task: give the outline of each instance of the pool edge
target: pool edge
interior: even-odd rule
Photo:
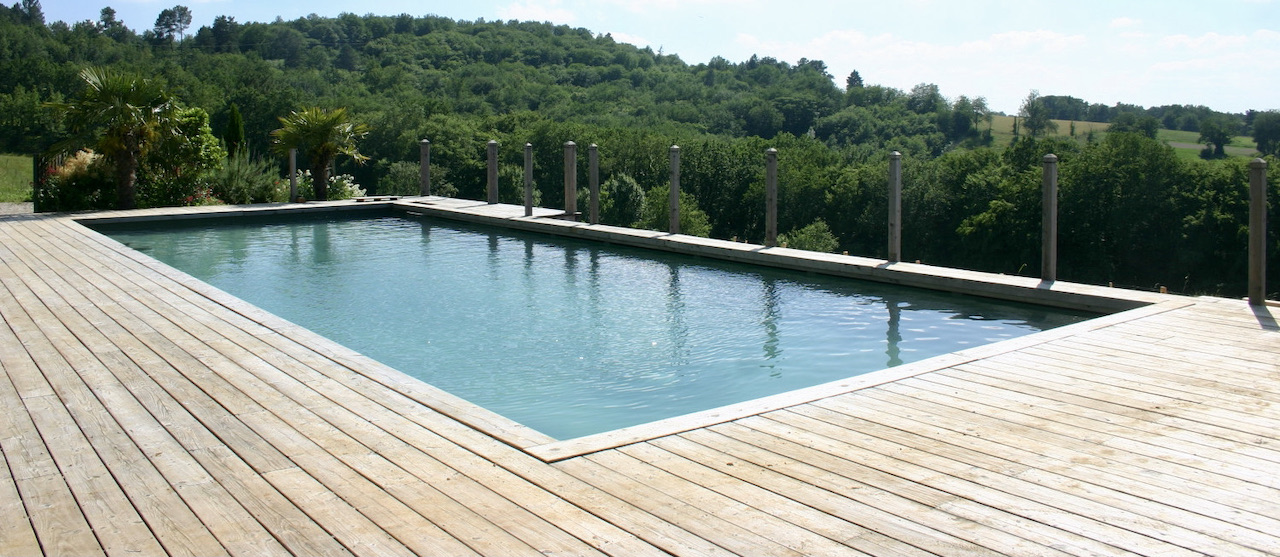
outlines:
[[[296,204],[170,208],[53,215],[68,218],[118,247],[118,251],[159,271],[219,305],[297,341],[324,348],[323,353],[332,360],[419,403],[543,461],[554,462],[768,412],[911,377],[1074,334],[1180,308],[1195,303],[1188,297],[963,270],[912,263],[893,263],[871,258],[819,253],[635,229],[559,220],[563,212],[539,208],[532,217],[523,216],[523,207],[448,198],[411,198],[361,203],[348,201]],[[568,440],[558,440],[442,390],[253,305],[115,241],[86,225],[93,223],[311,213],[378,209],[462,221],[747,263],[1099,313],[1104,316],[1074,324],[819,385],[667,419]]]

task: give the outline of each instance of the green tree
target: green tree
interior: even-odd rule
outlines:
[[[176,36],[180,42],[185,36],[185,30],[191,25],[192,17],[190,10],[186,6],[178,5],[173,8],[162,10],[158,16],[153,29],[157,37],[163,42],[172,42]]]
[[[1047,133],[1057,132],[1057,124],[1051,120],[1049,110],[1036,90],[1032,90],[1024,101],[1018,115],[1022,117],[1022,127],[1031,138],[1035,138]]]
[[[134,75],[102,68],[90,67],[80,73],[86,87],[79,99],[69,103],[50,105],[64,113],[70,131],[76,135],[61,146],[66,150],[85,143],[92,138],[98,152],[114,160],[117,191],[117,208],[130,209],[136,207],[136,183],[140,157],[169,124],[176,107],[168,92],[157,82]]]
[[[669,230],[670,217],[669,212],[669,198],[670,190],[669,185],[652,188],[646,193],[643,214],[638,227],[652,230],[665,231]],[[687,192],[681,191],[679,196],[680,228],[681,233],[692,236],[709,237],[711,232],[711,223],[706,213],[699,209],[695,198]]]
[[[1212,149],[1211,158],[1222,158],[1226,156],[1225,147],[1235,136],[1239,132],[1240,122],[1234,118],[1223,115],[1216,115],[1205,119],[1200,122],[1200,134],[1199,141]]]
[[[1160,124],[1159,120],[1152,116],[1136,114],[1131,112],[1127,112],[1117,115],[1107,129],[1108,132],[1123,132],[1138,133],[1155,140]]]
[[[1253,138],[1257,144],[1258,151],[1264,155],[1280,156],[1280,111],[1259,112],[1255,117],[1253,123]]]
[[[223,140],[229,155],[237,155],[246,149],[244,123],[238,105],[233,102],[229,108],[229,114],[226,129],[223,136]]]
[[[359,162],[369,159],[358,151],[357,142],[368,134],[368,126],[352,122],[345,108],[329,110],[313,107],[279,118],[282,127],[271,132],[276,153],[286,154],[290,148],[295,148],[305,155],[310,165],[315,198],[319,200],[326,200],[330,166],[338,155],[346,155]]]

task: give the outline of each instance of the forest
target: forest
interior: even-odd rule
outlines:
[[[212,25],[190,30],[190,10],[182,5],[161,11],[153,28],[137,34],[107,7],[79,22],[46,22],[38,0],[26,0],[0,7],[0,152],[40,156],[47,172],[35,194],[43,210],[115,208],[121,181],[136,180],[136,206],[283,201],[288,194],[281,148],[292,114],[341,115],[352,144],[333,158],[331,178],[306,172],[328,186],[327,197],[417,193],[419,140],[431,141],[433,194],[484,199],[486,142],[499,142],[501,202],[522,203],[523,144],[533,144],[538,205],[563,206],[563,143],[598,144],[605,223],[665,230],[669,147],[681,148],[682,231],[760,244],[764,236],[764,151],[779,149],[779,229],[791,247],[885,257],[888,153],[903,153],[903,257],[927,263],[1001,273],[1035,275],[1039,267],[1041,156],[1052,152],[1060,158],[1059,278],[1070,281],[1239,297],[1245,289],[1249,157],[1231,156],[1223,150],[1236,136],[1248,136],[1268,163],[1270,198],[1280,195],[1280,112],[1221,113],[1202,106],[1097,105],[1067,96],[1028,94],[1009,135],[993,132],[993,114],[982,97],[948,96],[926,81],[907,91],[864,82],[857,71],[836,79],[821,60],[781,61],[763,54],[738,63],[719,57],[695,64],[581,28],[521,21],[460,21],[434,16],[316,16],[263,23],[218,16]],[[136,147],[84,115],[94,92],[115,79],[134,79],[163,102],[164,125],[148,127]],[[1201,157],[1183,158],[1157,136],[1162,129],[1198,133]],[[1268,237],[1269,276],[1280,277],[1280,236]],[[1076,122],[1099,122],[1106,131],[1076,133]],[[136,153],[133,174],[122,173],[122,152]],[[579,148],[579,183],[585,184],[587,158]],[[1276,201],[1270,203],[1269,223],[1280,219]]]

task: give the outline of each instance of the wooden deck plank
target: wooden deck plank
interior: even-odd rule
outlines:
[[[1280,551],[1280,538],[1266,532],[1280,531],[1280,521],[1252,515],[1206,500],[1169,493],[1167,488],[1176,478],[1158,476],[1149,480],[1165,486],[1151,485],[1144,488],[1144,480],[1135,474],[1123,480],[1113,465],[1094,472],[1072,460],[1098,456],[1094,454],[1072,455],[1068,461],[1057,460],[1044,455],[1059,447],[1058,440],[1033,431],[1021,430],[1022,436],[1007,435],[1016,426],[997,419],[985,424],[976,409],[959,407],[954,398],[946,397],[947,405],[912,389],[906,394],[895,394],[886,389],[866,395],[885,404],[875,405],[861,401],[858,408],[874,412],[892,413],[895,407],[926,412],[931,419],[912,428],[916,432],[932,430],[931,435],[980,453],[998,455],[998,459],[1030,465],[1029,471],[1017,475],[1022,479],[1062,491],[1073,490],[1079,492],[1095,503],[1120,509],[1168,524],[1174,524],[1194,532],[1265,552]],[[1201,546],[1210,547],[1217,541],[1193,535]],[[938,419],[949,414],[965,416],[963,421]],[[1240,554],[1247,551],[1231,546],[1228,552]],[[981,437],[968,433],[974,429],[984,430]]]
[[[317,358],[313,352],[293,350],[290,354],[305,362],[295,361],[277,352],[263,350],[269,347],[262,343],[267,339],[279,339],[278,335],[245,335],[224,329],[221,333],[259,351],[277,356],[268,363],[272,368],[305,372],[312,375],[308,377],[299,376],[295,379],[332,391],[328,396],[342,407],[360,405],[360,400],[351,398],[346,392],[333,393],[336,383],[327,380],[329,376],[317,375],[316,371],[329,369],[334,367],[331,361]],[[545,528],[530,528],[526,526],[539,522],[520,507],[502,499],[490,500],[491,504],[499,507],[486,509],[485,513],[502,521],[508,529],[532,539],[537,546],[553,551],[570,551],[576,554],[583,554],[588,551],[585,547],[564,536],[547,537],[547,533],[556,530]],[[471,504],[485,504],[487,492],[459,485],[467,482],[455,482],[441,482],[440,484],[459,492],[454,496],[466,499]],[[475,460],[457,468],[472,473],[490,468]],[[396,413],[380,418],[379,426],[384,428],[398,420],[408,423],[400,414]],[[612,539],[606,544],[614,547],[629,537],[618,530],[618,539]],[[375,408],[366,400],[361,410],[375,413],[380,408]],[[337,373],[349,380],[354,374],[343,368]],[[525,485],[521,482],[500,482],[506,486],[514,486],[518,489]],[[599,529],[605,524],[589,520],[593,529]],[[571,515],[580,520],[586,516],[579,512],[570,511]],[[409,467],[415,470],[423,469],[426,464],[416,463]],[[190,315],[198,310],[192,308],[183,308],[184,314]],[[360,437],[383,438],[366,431]],[[570,510],[571,505],[554,505],[563,510]],[[281,343],[287,348],[300,346],[295,343]],[[234,350],[240,349],[229,345],[223,345],[224,350]],[[635,552],[640,552],[641,546],[629,546]],[[441,452],[442,447],[435,445],[432,452]],[[433,473],[437,477],[444,477],[445,473]],[[598,536],[585,536],[591,540]],[[484,537],[493,538],[500,536],[490,535]],[[420,407],[412,410],[420,411]]]
[[[0,510],[24,518],[0,526],[0,546],[57,554],[101,554],[148,542],[153,552],[196,553],[188,530],[231,553],[352,554],[662,554],[1083,555],[1280,554],[1279,498],[1280,348],[1273,310],[1252,310],[1236,300],[1190,299],[942,362],[938,371],[867,384],[862,390],[793,401],[794,406],[548,464],[522,450],[549,439],[421,383],[150,260],[64,218],[0,219],[0,408]],[[201,214],[206,209],[148,210],[132,214]],[[122,505],[127,512],[107,517],[105,508]]]
[[[1086,426],[1072,417],[1095,414],[1087,408],[1059,407],[1056,401],[1028,396],[1017,396],[1001,390],[998,396],[972,389],[967,381],[956,380],[946,381],[944,377],[934,377],[908,392],[910,396],[938,401],[991,419],[992,423],[974,418],[974,428],[984,426],[984,439],[999,439],[1007,445],[1018,447],[1025,445],[1024,438],[1033,436],[1051,440],[1039,449],[1041,457],[1055,457],[1066,472],[1091,471],[1104,477],[1125,478],[1125,488],[1148,494],[1150,499],[1182,504],[1181,508],[1209,513],[1213,516],[1239,519],[1242,510],[1256,513],[1274,509],[1274,501],[1257,486],[1125,451],[1116,451],[1090,439],[1096,430],[1082,430]],[[1100,428],[1119,429],[1134,422],[1117,416],[1115,426],[1108,425],[1107,415],[1094,417]],[[1162,434],[1158,431],[1149,433],[1136,428],[1131,434],[1151,438]],[[1264,525],[1275,524],[1275,518],[1262,518]],[[1035,414],[1026,413],[1028,407],[1037,409]],[[1170,492],[1169,486],[1179,486],[1179,491]],[[1246,495],[1251,489],[1260,496]],[[1265,527],[1263,531],[1280,529]]]

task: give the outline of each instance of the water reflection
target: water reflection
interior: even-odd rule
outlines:
[[[779,292],[775,279],[761,279],[762,293],[763,319],[764,337],[763,352],[767,367],[773,368],[772,360],[778,358],[781,354],[780,342],[778,326],[779,316]]]
[[[900,356],[900,349],[899,344],[903,339],[900,329],[901,325],[901,314],[902,310],[898,299],[891,297],[885,297],[885,303],[888,311],[887,330],[886,336],[887,342],[887,348],[886,353],[888,357],[886,367],[892,367],[900,365],[904,363]]]

